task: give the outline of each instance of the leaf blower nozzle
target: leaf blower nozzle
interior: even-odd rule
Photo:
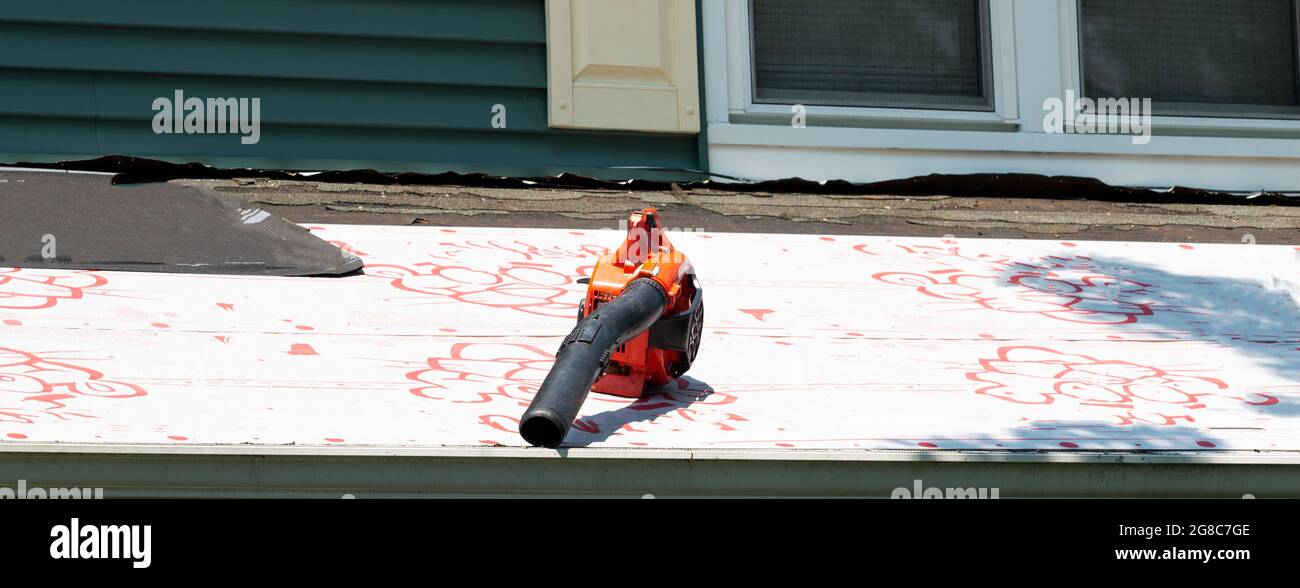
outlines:
[[[531,445],[553,447],[562,442],[589,392],[610,361],[613,349],[649,328],[662,314],[666,300],[662,287],[652,280],[640,279],[628,285],[622,294],[579,322],[560,347],[553,367],[546,377],[521,422],[520,433]]]
[[[616,251],[601,256],[588,283],[588,292],[578,312],[578,324],[560,345],[555,362],[520,421],[520,435],[533,446],[556,447],[563,442],[590,391],[626,397],[641,397],[647,385],[660,386],[687,372],[698,351],[703,321],[702,291],[696,281],[690,262],[671,245],[659,229],[656,209],[644,209],[631,214],[627,239]]]

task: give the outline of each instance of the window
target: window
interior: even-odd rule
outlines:
[[[1185,116],[1300,118],[1300,93],[1298,89],[1296,32],[1297,12],[1294,0],[1079,0],[1080,60],[1084,95],[1094,98],[1151,98],[1156,115]]]
[[[754,103],[965,110],[994,110],[990,58],[988,0],[751,0],[750,14],[752,62],[752,94]]]

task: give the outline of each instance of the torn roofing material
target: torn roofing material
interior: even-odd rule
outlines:
[[[13,165],[24,167],[113,173],[115,184],[160,182],[178,179],[214,179],[259,178],[346,183],[421,185],[452,185],[472,187],[506,188],[614,189],[636,191],[660,191],[674,189],[706,189],[741,192],[793,193],[833,196],[883,195],[916,196],[928,195],[1042,198],[1073,198],[1106,201],[1167,203],[1180,202],[1203,204],[1261,204],[1300,205],[1300,197],[1290,192],[1233,193],[1177,186],[1162,188],[1116,186],[1091,178],[1014,173],[936,174],[869,183],[855,183],[839,180],[821,182],[797,178],[756,182],[694,170],[677,170],[657,168],[622,168],[630,179],[621,182],[598,179],[571,174],[531,178],[498,177],[477,173],[389,173],[367,169],[307,173],[284,170],[225,169],[194,162],[182,164],[127,156],[106,156],[97,159],[51,163],[18,163]],[[700,180],[701,177],[716,177],[727,181]],[[667,178],[671,180],[641,179],[646,177]]]
[[[54,269],[86,269],[151,272],[292,276],[349,274],[362,268],[362,260],[310,234],[307,230],[235,198],[206,188],[164,184],[117,186],[106,175],[0,170],[0,266]]]

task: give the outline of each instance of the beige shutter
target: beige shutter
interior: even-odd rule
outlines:
[[[698,133],[700,125],[695,15],[695,0],[547,0],[549,83],[549,117],[550,127],[688,133]]]

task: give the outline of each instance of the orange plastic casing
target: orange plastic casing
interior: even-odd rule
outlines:
[[[675,249],[659,226],[657,209],[648,208],[630,214],[627,237],[617,249],[600,256],[591,277],[583,307],[583,316],[590,315],[600,305],[618,296],[629,283],[641,277],[657,281],[667,295],[663,317],[687,310],[696,285],[688,278],[694,271],[688,259]],[[650,333],[646,331],[625,342],[613,351],[606,371],[593,386],[593,391],[618,396],[635,398],[643,395],[647,383],[658,387],[673,380],[672,366],[678,361],[678,351],[650,347]]]

